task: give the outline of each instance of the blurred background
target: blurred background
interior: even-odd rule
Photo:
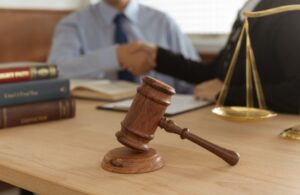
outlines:
[[[234,19],[238,11],[245,2],[247,0],[169,0],[139,0],[140,2],[164,11],[173,17],[184,32],[189,35],[198,51],[204,53],[216,53],[226,41],[226,36],[229,32]],[[0,0],[0,8],[27,9],[59,10],[77,10],[89,5],[91,3],[96,3],[101,0]]]
[[[236,15],[237,10],[244,4],[245,0],[197,0],[138,0],[142,3],[162,10],[171,15],[177,22],[180,25],[184,32],[191,34],[224,34],[229,33],[232,22]],[[39,9],[79,9],[91,3],[96,3],[101,0],[0,0],[0,8]]]

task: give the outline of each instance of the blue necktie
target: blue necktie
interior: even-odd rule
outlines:
[[[119,44],[123,44],[128,42],[128,40],[125,32],[123,26],[124,23],[123,23],[126,18],[124,14],[119,14],[114,18],[115,28],[115,43]],[[135,81],[135,77],[129,72],[125,70],[120,70],[118,73],[118,79],[122,80],[131,81]]]

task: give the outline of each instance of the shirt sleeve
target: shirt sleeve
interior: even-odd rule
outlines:
[[[169,46],[172,51],[176,53],[180,53],[186,58],[196,61],[200,61],[200,57],[191,42],[187,37],[181,30],[176,23],[171,17],[167,16],[168,30],[169,31],[167,35],[168,43]]]
[[[53,63],[58,65],[60,73],[60,77],[67,78],[90,78],[97,77],[101,74],[107,71],[117,70],[121,68],[120,67],[117,58],[115,45],[84,53],[83,52],[84,41],[80,35],[80,30],[76,22],[71,20],[67,18],[67,19],[60,22],[56,28],[55,34],[53,40],[52,46],[48,60],[49,63]]]

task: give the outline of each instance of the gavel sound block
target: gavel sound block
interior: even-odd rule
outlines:
[[[221,158],[231,165],[235,165],[239,160],[239,153],[221,147],[207,141],[189,132],[189,130],[185,128],[183,129],[175,124],[174,122],[165,118],[164,114],[167,108],[170,104],[171,98],[175,93],[174,89],[168,85],[162,82],[148,76],[143,78],[143,84],[138,88],[137,93],[129,110],[125,118],[121,124],[121,130],[115,134],[119,142],[127,147],[117,148],[110,151],[106,154],[102,162],[102,167],[106,170],[119,173],[143,173],[153,171],[163,167],[164,163],[160,155],[153,149],[149,148],[148,142],[152,140],[157,127],[160,127],[168,132],[180,135],[182,139],[187,139],[203,147]]]

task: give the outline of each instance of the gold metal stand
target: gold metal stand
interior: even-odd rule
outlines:
[[[221,91],[215,107],[212,111],[215,114],[230,120],[245,121],[249,121],[265,119],[273,117],[277,115],[277,114],[271,111],[267,110],[267,108],[263,91],[257,68],[256,62],[253,50],[251,43],[249,31],[249,25],[248,18],[254,18],[263,17],[280,13],[292,11],[300,10],[300,5],[290,5],[288,6],[284,6],[257,12],[245,12],[244,15],[246,18],[241,32],[232,58],[229,67],[224,83],[224,85]],[[236,106],[228,107],[224,106],[225,100],[227,96],[229,87],[241,47],[242,41],[244,36],[246,36],[246,107],[240,107]],[[254,107],[253,95],[253,91],[254,87],[257,95],[258,108]],[[299,135],[299,130],[297,130],[297,134]]]

